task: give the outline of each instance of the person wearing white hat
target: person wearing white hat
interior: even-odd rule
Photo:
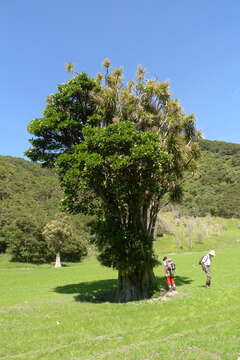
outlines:
[[[216,254],[214,250],[210,250],[207,255],[204,256],[200,259],[200,263],[202,267],[202,269],[206,274],[207,278],[206,279],[206,283],[205,287],[208,288],[211,286],[211,278],[212,280],[211,271],[211,265],[212,259]]]

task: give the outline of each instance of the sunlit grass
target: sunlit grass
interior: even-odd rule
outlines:
[[[110,298],[100,302],[94,302],[95,296],[102,292],[107,293],[116,287],[117,272],[100,266],[94,257],[88,258],[80,264],[68,264],[60,269],[55,269],[49,265],[37,265],[17,263],[11,263],[6,255],[0,257],[0,282],[1,286],[0,305],[0,359],[11,359],[28,360],[33,359],[54,360],[61,359],[74,360],[117,359],[140,360],[167,360],[171,359],[204,360],[212,359],[227,360],[236,360],[240,349],[240,268],[239,264],[240,246],[236,241],[238,234],[232,235],[230,227],[227,238],[227,231],[220,242],[229,239],[232,249],[217,249],[217,254],[213,264],[213,286],[209,289],[202,288],[206,278],[197,262],[204,252],[178,253],[172,256],[177,265],[177,274],[178,294],[167,301],[146,301],[121,304],[111,302]],[[160,282],[164,286],[161,266],[155,269]],[[164,244],[159,256],[172,250]]]

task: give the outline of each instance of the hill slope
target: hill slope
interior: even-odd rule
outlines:
[[[240,213],[240,144],[228,143],[217,141],[202,140],[200,144],[202,150],[202,154],[198,169],[195,176],[185,182],[185,194],[183,204],[188,213],[199,216],[203,216],[209,214],[214,216],[231,217],[239,217]]]
[[[11,248],[11,252],[18,258],[25,260],[36,261],[40,260],[44,261],[49,258],[49,253],[45,251],[47,247],[42,235],[43,228],[59,211],[59,207],[60,201],[63,196],[57,177],[52,170],[44,169],[40,165],[18,158],[12,157],[0,156],[0,252],[5,251],[7,247]],[[80,217],[73,217],[72,215],[71,220],[74,232],[74,238],[78,243],[83,236],[84,231],[83,226],[85,221]],[[75,252],[79,253],[79,247],[76,252],[76,241],[70,245]]]
[[[2,227],[10,224],[17,218],[25,216],[28,217],[37,218],[39,223],[46,223],[47,220],[57,212],[58,205],[62,195],[57,178],[53,172],[47,169],[43,169],[37,164],[31,163],[23,159],[12,157],[0,156],[0,227]]]
[[[205,215],[209,213],[212,215],[228,217],[234,216],[239,217],[240,203],[240,144],[228,143],[220,141],[201,140],[200,145],[202,154],[198,169],[195,175],[186,181],[184,187],[185,192],[183,204],[187,209],[189,213],[197,215]],[[31,212],[41,212],[41,216],[48,216],[55,212],[62,197],[62,193],[56,176],[52,170],[42,168],[37,164],[18,158],[4,156],[0,156],[0,226],[4,224],[7,218],[1,216],[1,211],[10,206],[13,210],[13,203],[16,210]]]

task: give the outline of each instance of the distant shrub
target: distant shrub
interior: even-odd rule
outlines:
[[[10,226],[6,228],[8,248],[8,252],[12,255],[12,259],[17,261],[28,262],[38,262],[36,263],[47,262],[51,260],[51,254],[48,250],[44,239],[39,228],[38,228],[32,224],[27,223],[27,229],[22,228],[23,222],[17,221],[14,225],[10,225]]]
[[[42,227],[38,224],[34,223],[33,219],[25,217],[23,217],[16,220],[15,223],[5,228],[5,236],[7,239],[8,252],[12,255],[14,261],[31,262],[41,263],[53,261],[55,257],[55,254],[53,250],[49,248],[45,239],[42,234]],[[80,261],[87,253],[87,234],[80,229],[78,235],[71,237],[62,250],[62,261]]]

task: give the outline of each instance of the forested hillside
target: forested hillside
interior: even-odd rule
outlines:
[[[25,261],[40,261],[53,260],[54,256],[48,248],[42,234],[43,228],[59,211],[59,205],[62,197],[62,193],[59,185],[57,177],[52,170],[44,169],[40,165],[18,158],[2,156],[0,158],[0,252],[4,251],[8,248],[15,258]],[[79,259],[86,251],[85,247],[82,240],[87,236],[84,229],[85,218],[82,222],[80,217],[72,217],[69,218],[73,228],[73,237],[69,243],[68,247],[63,249],[63,258],[68,259]]]
[[[15,257],[27,261],[50,260],[54,257],[50,250],[46,251],[46,244],[42,236],[42,229],[59,211],[59,204],[63,196],[56,176],[53,170],[42,168],[37,164],[19,158],[0,156],[0,251],[5,251],[7,246]],[[216,141],[202,140],[200,144],[202,150],[202,154],[198,169],[195,175],[187,180],[184,186],[185,190],[184,197],[181,207],[186,214],[200,216],[209,215],[227,217],[239,217],[240,201],[240,144],[235,144]],[[83,245],[84,240],[87,236],[86,223],[86,217],[72,216],[70,217],[74,230],[74,238],[68,249],[65,249],[65,259],[79,259],[86,249]]]
[[[217,141],[202,140],[200,144],[202,150],[198,170],[194,176],[186,181],[185,186],[185,193],[183,205],[191,215],[204,216],[208,214],[215,216],[230,217],[239,217],[240,213],[240,144],[236,144]]]

